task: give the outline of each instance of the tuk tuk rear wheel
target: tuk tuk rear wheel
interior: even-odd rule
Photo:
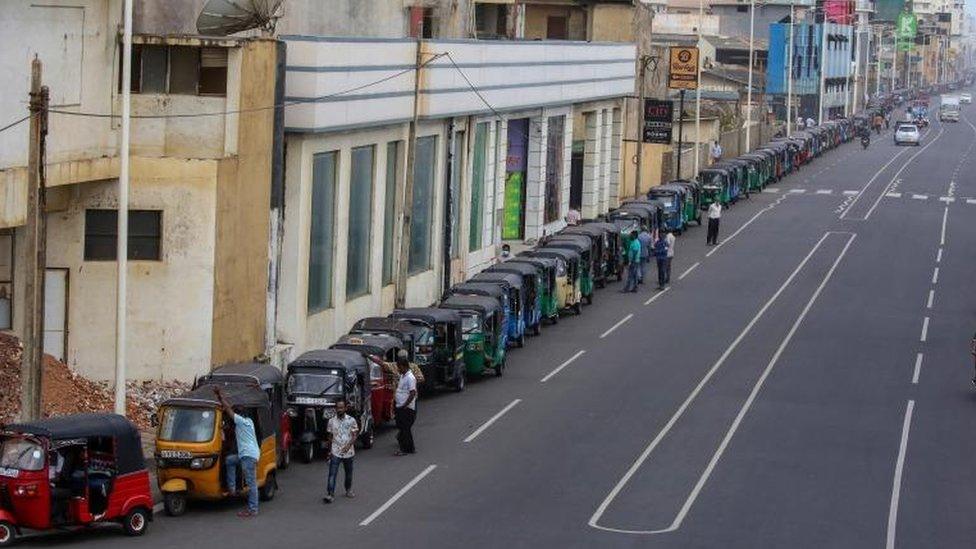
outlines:
[[[8,547],[13,545],[17,535],[15,527],[9,521],[0,521],[0,547]]]
[[[576,315],[581,315],[582,309],[582,305],[580,301],[577,301],[573,306],[573,310]]]
[[[466,384],[465,375],[463,371],[458,373],[453,384],[453,390],[456,392],[464,392]]]
[[[314,458],[315,450],[313,442],[306,442],[301,444],[301,457],[303,462],[307,464],[312,462]]]
[[[278,465],[279,469],[286,469],[290,466],[291,454],[290,450],[286,448],[281,453],[281,459]]]
[[[147,510],[143,508],[137,508],[130,511],[123,519],[123,525],[126,535],[133,536],[142,536],[147,530],[149,519],[149,514]]]
[[[266,476],[265,483],[259,490],[259,499],[262,501],[269,501],[273,499],[276,493],[277,488],[275,471],[269,471]]]
[[[167,515],[175,517],[183,515],[186,510],[186,496],[184,492],[168,492],[164,494],[164,509]]]

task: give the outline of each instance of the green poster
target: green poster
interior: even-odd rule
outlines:
[[[504,211],[502,233],[503,240],[517,240],[522,238],[521,230],[522,224],[522,204],[524,188],[524,173],[520,172],[508,172],[506,180],[504,198]]]
[[[902,11],[898,16],[896,24],[896,35],[899,41],[913,41],[917,33],[917,19],[914,13],[907,11]]]

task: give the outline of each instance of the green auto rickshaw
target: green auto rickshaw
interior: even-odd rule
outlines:
[[[701,186],[696,180],[673,180],[667,184],[684,187],[686,191],[683,210],[686,224],[694,221],[700,227],[702,223],[701,204]]]
[[[749,190],[753,192],[761,192],[765,184],[766,176],[765,157],[754,153],[748,153],[738,157],[748,163]]]
[[[505,315],[501,305],[496,298],[477,295],[453,295],[442,301],[437,308],[457,310],[461,316],[462,338],[464,342],[464,362],[467,375],[484,375],[489,369],[497,376],[501,376],[505,367],[507,339],[507,329]]]
[[[529,257],[520,255],[496,265],[497,269],[509,265],[525,265],[536,270],[539,290],[538,291],[542,317],[549,320],[553,324],[558,322],[560,307],[558,300],[556,277],[558,260],[552,258],[544,257]]]
[[[560,311],[566,310],[571,311],[578,315],[581,314],[582,295],[581,290],[581,256],[576,250],[561,248],[548,248],[542,247],[520,253],[518,257],[540,257],[553,259],[557,261],[556,278],[556,289],[557,301]]]
[[[585,221],[582,226],[569,227],[562,232],[566,234],[574,234],[575,232],[590,231],[596,234],[602,234],[603,248],[603,259],[606,278],[616,277],[617,281],[622,280],[624,273],[624,266],[622,260],[623,245],[621,233],[615,224],[596,220]]]
[[[580,254],[580,292],[587,305],[592,304],[599,267],[595,245],[590,237],[583,235],[561,235],[557,234],[547,239],[543,244],[542,248],[570,249]]]
[[[732,190],[731,181],[732,175],[727,167],[713,167],[702,170],[699,176],[702,183],[702,192],[701,209],[706,209],[714,202],[718,202],[724,207],[728,207],[732,202]]]

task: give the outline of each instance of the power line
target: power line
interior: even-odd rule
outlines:
[[[15,121],[0,128],[0,132],[2,132],[12,128],[30,119],[31,114],[26,116]]]

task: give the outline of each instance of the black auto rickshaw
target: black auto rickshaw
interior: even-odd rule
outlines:
[[[557,234],[545,240],[542,245],[541,249],[552,248],[568,249],[574,251],[580,255],[580,290],[582,298],[588,304],[592,304],[596,285],[595,272],[601,269],[597,259],[598,252],[592,238],[582,235],[561,235]]]
[[[619,233],[614,225],[608,224],[587,223],[582,225],[570,226],[556,234],[561,235],[581,235],[589,237],[595,245],[596,263],[595,283],[599,288],[605,287],[608,280],[618,276],[619,268],[618,259],[619,249],[611,244],[611,236],[615,243],[619,238]]]
[[[499,267],[507,265],[523,264],[535,269],[540,285],[541,315],[552,323],[558,322],[560,308],[558,300],[556,277],[558,263],[556,259],[544,257],[530,257],[519,255],[497,265]]]
[[[592,230],[596,228],[603,231],[604,248],[603,252],[606,265],[606,278],[616,277],[617,281],[621,281],[624,275],[625,267],[622,259],[623,251],[623,239],[622,234],[616,224],[611,222],[596,220],[589,220],[584,222],[582,226],[574,227],[568,227],[564,232],[568,234],[573,234],[577,230]]]
[[[375,438],[375,432],[371,408],[370,364],[361,353],[349,350],[330,349],[307,351],[288,365],[286,383],[289,412],[293,421],[292,428],[301,457],[307,463],[311,462],[317,452],[328,448],[329,435],[326,431],[328,420],[335,416],[335,403],[339,400],[346,401],[348,413],[357,420],[360,430],[358,441],[362,448],[371,448]]]
[[[341,337],[329,349],[340,349],[358,352],[368,359],[372,357],[388,364],[393,364],[399,351],[404,350],[404,344],[402,339],[392,334],[348,334]],[[374,425],[381,425],[394,419],[394,398],[398,377],[397,373],[375,362],[370,360],[370,377],[371,413]]]
[[[457,311],[438,308],[410,308],[394,310],[389,318],[417,325],[432,333],[433,337],[424,342],[418,355],[426,357],[423,365],[418,364],[424,373],[426,385],[433,387],[448,387],[457,392],[463,391],[465,387],[464,342],[461,331],[461,315]]]
[[[437,375],[434,370],[433,345],[435,334],[433,328],[390,317],[367,317],[357,321],[349,332],[350,335],[362,334],[369,335],[377,335],[384,334],[393,336],[401,340],[403,349],[408,352],[409,359],[419,367],[424,377],[423,383],[418,380],[418,392],[422,394],[428,392],[432,387]]]
[[[497,377],[502,375],[506,364],[507,330],[507,322],[501,306],[495,298],[475,295],[455,295],[447,298],[439,304],[439,308],[458,311],[461,317],[463,339],[465,344],[464,359],[467,375],[472,376],[481,376],[491,369]]]
[[[526,331],[531,331],[535,335],[540,335],[543,312],[543,277],[536,266],[518,262],[505,261],[494,265],[483,271],[487,273],[504,273],[517,275],[522,278],[524,295],[523,312]]]

